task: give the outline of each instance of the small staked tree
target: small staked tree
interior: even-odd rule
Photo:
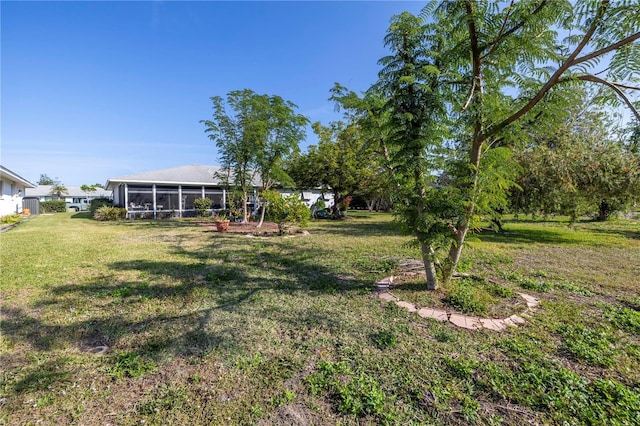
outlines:
[[[310,209],[306,205],[301,199],[299,195],[295,193],[287,196],[282,196],[278,191],[272,190],[267,190],[262,194],[268,206],[269,216],[278,226],[280,236],[291,226],[296,225],[303,228],[307,226],[311,215]]]
[[[248,221],[249,213],[247,208],[249,193],[258,177],[262,180],[263,190],[269,188],[277,181],[286,181],[287,177],[282,167],[284,159],[298,149],[299,142],[304,138],[304,127],[308,121],[305,117],[294,112],[295,104],[284,100],[278,96],[260,95],[248,89],[228,92],[226,102],[219,96],[211,97],[214,111],[212,120],[202,120],[210,139],[216,143],[223,171],[218,176],[228,185],[234,185],[242,194],[242,200],[244,221]]]
[[[263,110],[266,129],[266,134],[262,142],[262,146],[258,149],[256,163],[259,177],[262,185],[261,193],[270,190],[274,185],[291,186],[293,181],[286,171],[284,165],[289,157],[299,152],[299,145],[305,136],[304,126],[309,122],[308,118],[300,114],[296,114],[294,110],[297,106],[291,102],[285,100],[278,96],[271,96],[264,99],[267,104]],[[263,223],[266,209],[264,204],[257,228],[261,227]]]

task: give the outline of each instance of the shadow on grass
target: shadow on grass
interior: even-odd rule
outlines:
[[[93,217],[90,211],[81,211],[83,212],[78,212],[72,215],[71,214],[71,219],[93,219]]]
[[[472,234],[482,240],[488,242],[526,244],[530,243],[553,244],[584,245],[599,245],[603,240],[597,239],[598,235],[636,239],[640,239],[640,232],[631,231],[614,223],[607,224],[592,220],[576,222],[575,227],[562,226],[559,222],[536,222],[540,226],[533,225],[529,220],[522,223],[529,225],[526,229],[510,227],[509,223],[518,225],[518,221],[507,222],[504,226],[504,231],[497,233],[492,230],[484,230]]]
[[[484,230],[472,233],[483,242],[502,243],[525,244],[533,243],[550,244],[582,244],[583,242],[577,239],[568,238],[564,235],[566,231],[555,231],[551,229],[522,229],[514,230],[505,225],[505,231],[497,233],[491,230]]]
[[[399,229],[395,223],[391,221],[383,222],[376,221],[372,222],[367,221],[362,215],[357,217],[351,217],[341,220],[323,220],[315,221],[314,224],[320,232],[324,234],[343,235],[343,236],[354,237],[391,236],[402,235]]]
[[[203,246],[190,251],[178,244],[171,261],[135,260],[112,262],[109,266],[112,272],[79,283],[53,286],[44,298],[35,303],[36,312],[46,311],[57,314],[58,320],[54,321],[17,309],[5,311],[2,332],[6,338],[28,345],[38,351],[53,351],[75,346],[80,352],[87,352],[95,346],[106,345],[115,353],[126,351],[147,357],[160,359],[169,356],[200,357],[213,352],[231,354],[244,352],[251,333],[261,333],[260,320],[304,331],[317,327],[341,329],[345,327],[332,311],[305,309],[319,296],[370,289],[371,285],[368,281],[340,278],[336,272],[317,263],[318,251],[301,249],[280,239],[246,242],[242,236],[219,236]],[[281,305],[280,299],[298,293],[306,295],[300,298],[302,305],[292,308],[297,314],[292,316],[291,309]],[[32,380],[27,377],[21,383],[13,383],[14,389],[29,387]],[[171,222],[171,227],[183,225]]]
[[[630,239],[635,239],[640,240],[640,231],[634,231],[619,229],[592,229],[591,232],[616,236],[621,236]],[[636,225],[640,228],[640,222]]]

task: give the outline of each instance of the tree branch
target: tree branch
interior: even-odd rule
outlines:
[[[607,81],[603,79],[593,75],[582,75],[571,78],[570,77],[559,79],[558,84],[562,83],[576,79],[584,81],[588,81],[604,85],[612,89],[626,104],[638,120],[640,120],[640,114],[631,101],[626,95],[620,88],[620,87],[633,90],[640,90],[640,87],[637,87],[619,84]]]
[[[467,100],[461,109],[461,112],[464,112],[468,107],[473,97],[475,90],[476,85],[476,81],[475,77],[472,81],[472,85],[470,89],[469,95]]]
[[[503,31],[510,13],[510,10],[505,16],[502,26],[497,38],[491,42],[486,45],[481,47],[481,50],[483,50],[490,46],[489,51],[480,57],[482,60],[494,52],[498,44],[507,37],[515,32],[519,29],[522,28],[527,21],[523,20],[519,22],[507,31],[503,33],[501,32]],[[535,15],[541,11],[547,4],[549,0],[543,0],[529,16]],[[513,0],[512,1],[510,7],[514,4]]]
[[[570,66],[576,65],[589,60],[605,54],[617,49],[618,48],[634,41],[640,39],[640,32],[637,32],[611,45],[574,60]]]
[[[468,103],[472,100],[476,87],[483,94],[481,67],[481,62],[477,31],[473,14],[474,14],[473,6],[469,0],[465,1],[469,33],[472,61],[473,84],[471,93]],[[476,117],[473,135],[473,139],[470,158],[472,164],[477,167],[479,163],[482,140],[480,137],[482,133],[482,122],[481,117]]]
[[[584,35],[582,39],[571,54],[542,87],[534,97],[529,100],[520,110],[508,117],[501,122],[489,128],[480,135],[480,140],[485,140],[503,129],[520,118],[528,112],[540,102],[553,86],[557,84],[563,74],[573,65],[576,58],[592,38],[596,30],[600,24],[605,12],[609,5],[609,0],[603,0],[589,29]],[[603,54],[609,51],[605,48],[600,50]]]

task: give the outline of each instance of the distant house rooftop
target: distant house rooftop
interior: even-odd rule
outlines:
[[[218,173],[222,172],[222,168],[218,166],[200,165],[185,165],[185,166],[144,172],[115,178],[111,178],[107,181],[106,188],[114,191],[122,183],[132,184],[180,185],[191,185],[220,186],[224,185],[223,180],[217,177]],[[255,179],[252,186],[260,186],[259,180]]]
[[[96,188],[96,191],[92,192],[86,192],[81,189],[81,187],[75,186],[66,186],[68,192],[62,195],[65,197],[82,198],[88,197],[92,199],[101,197],[112,198],[112,191],[100,188]],[[41,198],[51,197],[53,185],[39,185],[34,187],[28,188],[25,191],[25,197],[36,197]]]

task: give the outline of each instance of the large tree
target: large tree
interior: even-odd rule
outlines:
[[[37,183],[39,185],[55,185],[57,182],[58,181],[50,177],[46,174],[40,174],[40,177]]]
[[[396,176],[405,196],[405,203],[400,205],[398,219],[421,245],[429,289],[438,287],[434,267],[441,266],[443,281],[450,280],[461,255],[467,234],[482,214],[492,215],[506,204],[505,190],[514,185],[514,165],[510,149],[529,140],[532,129],[551,127],[566,115],[566,106],[575,100],[575,89],[582,85],[601,85],[610,91],[600,99],[611,103],[620,100],[638,116],[628,92],[638,89],[632,84],[640,71],[640,48],[636,42],[640,37],[640,8],[637,4],[587,1],[575,2],[556,0],[493,2],[463,0],[454,2],[431,1],[419,18],[406,13],[393,18],[385,43],[392,53],[381,60],[380,81],[371,89],[382,93],[388,101],[391,157]],[[448,246],[444,258],[439,256],[439,249]]]
[[[318,138],[318,144],[310,146],[306,154],[296,156],[289,162],[288,170],[298,188],[305,189],[318,187],[333,193],[335,206],[344,201],[346,197],[354,195],[362,186],[371,170],[371,153],[363,146],[359,127],[356,123],[346,124],[338,120],[326,126],[318,122],[313,123],[312,127]]]
[[[266,103],[264,107],[265,136],[257,152],[256,164],[262,187],[261,192],[269,191],[274,185],[289,186],[293,184],[293,180],[287,173],[284,166],[287,160],[293,155],[299,153],[299,144],[306,136],[304,128],[309,122],[308,118],[295,112],[296,105],[277,96],[271,96],[264,99]],[[266,203],[261,210],[260,223],[256,226],[261,228],[265,215]]]
[[[211,97],[214,111],[212,120],[202,120],[211,139],[215,142],[218,149],[222,170],[219,176],[229,185],[233,185],[241,191],[244,220],[248,221],[249,213],[247,208],[250,189],[258,178],[262,180],[263,189],[269,189],[275,182],[288,179],[282,168],[282,163],[290,154],[298,149],[298,144],[305,136],[303,128],[307,122],[307,118],[294,112],[295,105],[277,96],[261,95],[247,89],[228,92],[226,102],[219,96]]]
[[[633,146],[618,138],[622,132],[616,130],[604,112],[588,108],[574,109],[574,113],[564,125],[551,135],[542,135],[529,147],[518,153],[517,157],[522,167],[522,172],[518,180],[521,190],[513,191],[512,206],[515,211],[536,214],[550,214],[557,213],[570,215],[573,220],[584,214],[594,214],[598,220],[607,220],[611,214],[625,210],[640,200],[640,154],[633,151]]]

